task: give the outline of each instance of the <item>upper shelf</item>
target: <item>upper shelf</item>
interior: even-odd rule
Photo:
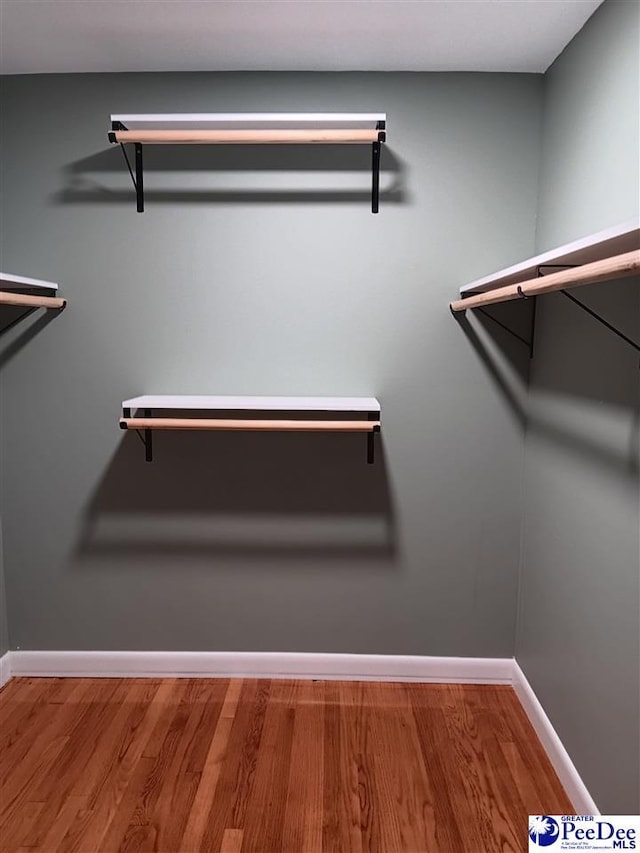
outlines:
[[[247,396],[161,395],[145,395],[122,401],[123,409],[199,410],[222,411],[303,411],[380,412],[380,403],[376,398],[360,397],[293,397]]]
[[[112,114],[109,142],[122,144],[133,143],[135,148],[135,175],[127,158],[127,164],[136,190],[137,212],[144,212],[143,161],[143,144],[372,144],[372,212],[377,214],[379,207],[380,150],[386,139],[386,113],[212,113],[186,114]]]
[[[640,353],[640,345],[587,305],[568,292],[569,289],[640,274],[640,229],[619,229],[617,235],[613,236],[612,231],[600,232],[599,239],[583,246],[581,250],[574,247],[570,252],[542,255],[535,259],[536,263],[532,265],[530,261],[519,265],[521,271],[515,279],[513,271],[505,271],[508,275],[497,274],[494,280],[497,286],[473,289],[465,288],[460,298],[450,303],[450,309],[454,314],[475,308],[484,313],[487,306],[518,299],[533,299],[531,338],[528,342],[513,331],[514,336],[526,344],[532,358],[535,329],[535,298],[539,295],[560,291],[571,301]],[[617,254],[587,261],[586,257],[593,257],[593,251],[602,252],[603,246],[628,247],[629,243],[637,247]],[[488,314],[486,315],[508,331],[512,331],[500,321]],[[543,268],[559,270],[545,274]]]
[[[206,113],[202,114],[127,114],[111,115],[112,132],[109,136],[111,141],[168,144],[308,143],[368,143],[385,141],[386,114],[352,113],[227,113]]]
[[[571,288],[640,274],[640,248],[616,256],[604,258],[594,262],[576,265],[558,272],[531,278],[518,284],[503,285],[497,288],[467,296],[450,303],[451,310],[455,313],[517,299],[532,297]]]
[[[467,284],[460,288],[460,294],[478,293],[513,284],[517,284],[536,277],[538,268],[569,265],[582,265],[629,252],[640,247],[640,227],[637,219],[633,219],[538,255]]]

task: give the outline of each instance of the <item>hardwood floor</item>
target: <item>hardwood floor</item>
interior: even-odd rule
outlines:
[[[15,678],[0,692],[0,849],[3,853],[129,851],[256,853],[303,853],[345,851],[392,853],[488,853],[527,850],[527,814],[572,813],[572,808],[510,686],[395,684],[269,680],[145,679],[43,679]]]

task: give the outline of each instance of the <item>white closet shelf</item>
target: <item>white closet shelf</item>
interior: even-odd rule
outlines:
[[[111,114],[113,142],[198,143],[226,144],[247,142],[268,143],[308,142],[312,143],[333,142],[364,142],[383,141],[386,122],[386,113],[207,113],[203,114]],[[347,138],[351,132],[354,138]]]
[[[132,429],[143,432],[147,461],[152,461],[152,431],[157,430],[179,430],[299,432],[357,432],[367,434],[367,461],[372,463],[374,456],[374,434],[380,431],[380,404],[377,399],[364,397],[278,397],[256,396],[145,395],[122,401],[123,413],[118,425],[124,430]],[[331,420],[325,419],[280,418],[230,417],[205,418],[199,417],[172,417],[153,415],[153,410],[165,413],[169,411],[244,412],[273,412],[297,415],[307,412],[360,414],[360,418]],[[132,416],[132,412],[141,410],[145,416]]]
[[[535,277],[517,284],[512,284],[483,292],[454,301],[450,305],[452,312],[460,312],[468,309],[479,308],[493,304],[541,295],[552,292],[640,274],[640,248],[623,254],[576,266],[556,273]]]
[[[144,211],[144,202],[142,146],[148,144],[372,144],[372,212],[378,213],[379,198],[380,144],[386,141],[386,113],[205,113],[200,114],[112,114],[109,142],[122,144],[133,143],[135,148],[135,176],[127,160],[136,191],[138,213]]]
[[[601,260],[640,248],[640,224],[636,218],[624,222],[533,257],[467,284],[460,288],[461,295],[483,292],[512,284],[517,284],[536,277],[541,267],[553,268],[568,265],[577,266]]]
[[[640,343],[633,340],[583,302],[567,291],[571,289],[595,283],[607,282],[626,277],[640,275],[640,249],[636,248],[624,253],[574,265],[566,264],[567,268],[554,273],[542,274],[539,264],[536,270],[537,275],[521,281],[478,292],[467,292],[466,298],[461,298],[450,303],[451,313],[463,313],[469,309],[477,309],[528,346],[532,358],[535,330],[535,297],[553,292],[560,292],[571,301],[638,352],[640,352]],[[531,326],[530,341],[526,340],[484,309],[488,306],[504,302],[532,298]],[[552,268],[566,266],[558,262],[544,264]],[[635,231],[636,244],[639,231]]]
[[[53,282],[31,278],[0,272],[0,286],[3,290],[16,289],[35,289],[58,290],[58,284]]]
[[[16,291],[26,290],[43,291],[57,291],[58,285],[53,282],[4,273],[0,273],[0,304],[26,308],[30,311],[40,307],[48,309],[61,310],[66,307],[66,300],[60,297],[47,295],[43,293],[24,294]]]
[[[227,411],[251,410],[256,411],[287,411],[380,412],[380,404],[377,399],[370,397],[307,397],[285,396],[217,396],[195,395],[144,395],[123,401],[122,405],[123,409],[161,409]]]

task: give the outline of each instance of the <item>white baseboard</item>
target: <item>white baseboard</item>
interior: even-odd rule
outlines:
[[[595,803],[536,695],[517,662],[513,660],[513,687],[553,767],[577,813],[598,815],[600,813]]]
[[[348,654],[253,652],[188,652],[12,651],[11,656],[11,672],[15,676],[138,677],[250,677],[347,680],[399,681],[500,684],[512,684],[513,659],[507,658],[481,658]]]
[[[483,658],[348,654],[250,652],[11,651],[0,658],[0,686],[13,676],[92,677],[251,677],[367,681],[395,681],[490,684],[507,684],[513,687],[577,814],[599,814],[597,807],[534,692],[516,661],[511,658]]]
[[[2,688],[10,679],[12,675],[11,666],[11,652],[8,651],[0,657],[0,688]]]

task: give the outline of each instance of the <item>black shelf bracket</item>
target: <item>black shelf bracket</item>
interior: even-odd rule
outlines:
[[[376,433],[380,433],[380,424],[374,426],[373,430],[367,433],[367,464],[374,464],[375,458],[375,437]],[[378,420],[380,416],[380,413],[373,412],[369,412],[367,416],[367,420]]]
[[[474,309],[515,338],[529,350],[529,358],[532,359],[534,355],[534,346],[537,305],[537,297],[527,297],[518,286],[518,295],[524,300],[531,300],[531,314],[530,321],[529,338],[526,338],[498,319],[490,312],[486,309],[481,307]],[[482,291],[470,291],[463,294],[463,299],[479,294]],[[456,317],[456,312],[452,312]]]
[[[134,144],[135,166],[135,176],[125,148],[124,143],[119,143],[136,193],[136,200],[137,212],[144,212],[144,188],[143,165],[143,149],[141,143],[135,142]],[[129,129],[122,122],[113,121],[111,130],[108,134],[109,141],[114,144],[118,143],[116,136],[116,131]]]
[[[145,456],[145,462],[153,462],[152,429],[145,429],[144,432]],[[151,409],[145,409],[144,412],[146,418],[151,418],[152,414]]]
[[[522,293],[522,298],[527,299],[531,298],[532,302],[529,339],[524,337],[499,320],[492,314],[484,308],[480,308],[476,309],[484,316],[517,339],[520,342],[528,348],[529,352],[529,358],[532,359],[534,354],[535,325],[536,319],[536,312],[537,304],[536,297],[527,297]]]
[[[138,437],[145,446],[145,462],[153,462],[152,429],[146,429],[142,432],[136,428],[135,431]],[[123,408],[123,418],[131,418],[131,408]],[[152,417],[152,411],[149,409],[144,409],[144,416],[148,418]],[[128,430],[128,426],[121,422],[121,429]]]
[[[538,265],[536,268],[536,277],[542,277],[548,273],[542,271],[545,270],[553,270],[572,269],[577,267],[579,265],[573,264],[547,264],[543,265]]]
[[[640,345],[627,336],[585,304],[567,291],[563,289],[559,291],[571,301],[592,317],[638,352],[640,352]]]
[[[559,292],[614,334],[624,341],[630,346],[638,352],[640,352],[640,345],[634,341],[580,300],[563,288]],[[577,265],[556,265],[550,264],[537,267],[537,276],[544,276],[543,269],[566,269],[575,268]]]
[[[378,132],[378,139],[372,143],[372,198],[371,196],[372,213],[377,214],[379,211],[379,194],[380,172],[381,145],[386,139],[386,121],[378,121],[376,125]]]

